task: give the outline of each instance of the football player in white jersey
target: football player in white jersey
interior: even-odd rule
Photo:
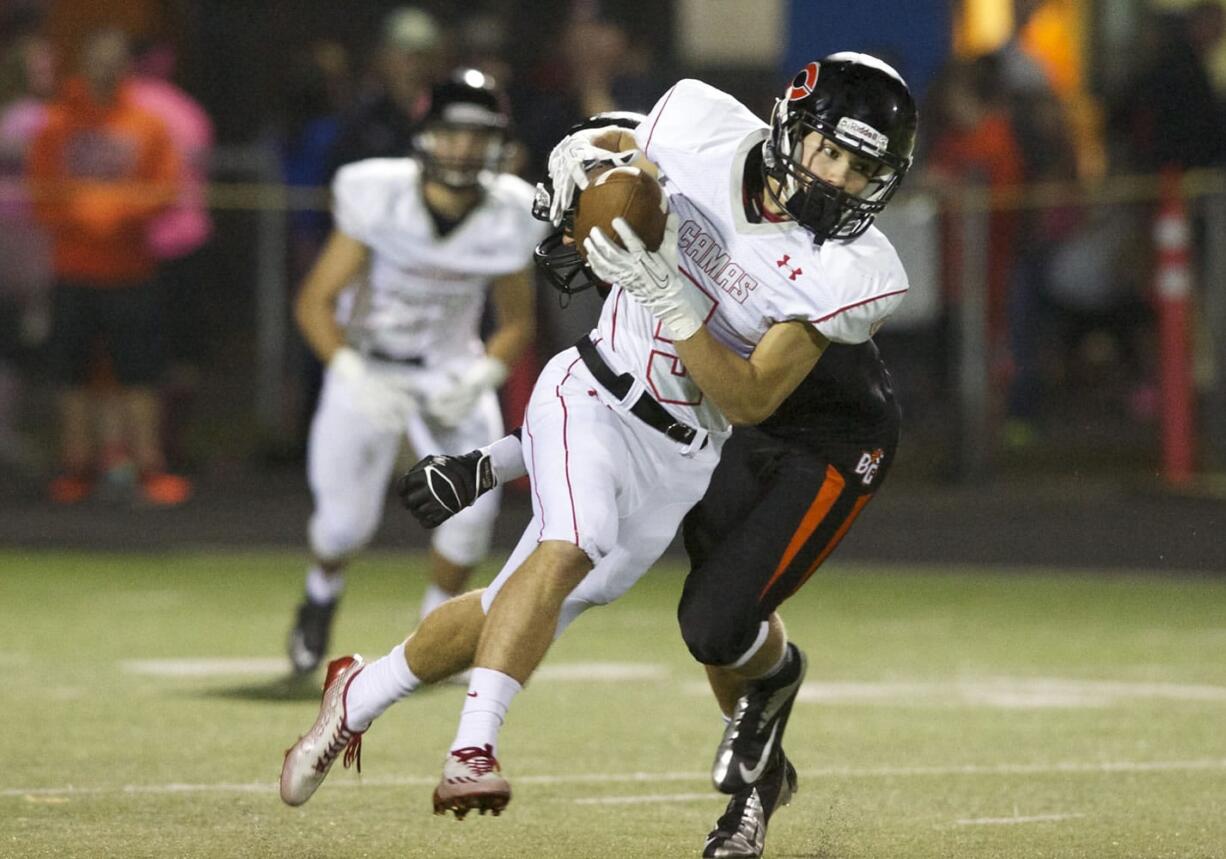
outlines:
[[[831,343],[810,373],[765,422],[734,428],[702,501],[686,515],[682,528],[690,567],[678,608],[680,631],[693,656],[703,664],[727,724],[711,769],[714,786],[732,797],[704,844],[703,857],[754,857],[762,855],[769,820],[799,787],[796,772],[783,748],[784,730],[805,674],[805,655],[787,636],[777,609],[800,589],[830,555],[884,482],[897,449],[901,418],[889,374],[872,340],[853,344]],[[423,459],[397,481],[401,499],[424,527],[435,528],[494,486],[526,474],[518,435],[464,455],[436,455]],[[828,58],[813,93],[789,106],[790,111],[809,110],[816,121],[832,125],[848,114],[889,126],[866,114],[865,92],[879,85],[899,96],[898,106],[908,113],[913,109],[905,92],[887,77],[853,84],[846,79],[861,72],[855,63]],[[566,295],[593,286],[592,274],[559,229],[538,247],[538,259],[552,284]],[[638,126],[646,117],[601,115],[580,127]],[[858,108],[846,104],[847,95],[862,99]]]
[[[416,451],[463,451],[501,436],[503,429],[495,390],[536,332],[531,254],[544,229],[531,216],[532,188],[521,179],[502,171],[509,118],[502,95],[483,73],[466,68],[435,86],[420,117],[413,152],[402,158],[371,159],[342,167],[333,182],[335,229],[298,294],[294,312],[303,335],[327,369],[309,440],[308,471],[315,507],[308,529],[313,560],[289,640],[289,657],[296,673],[313,671],[324,656],[348,560],[369,542],[378,524],[396,456],[405,434]],[[435,535],[431,548],[432,580],[421,608],[423,615],[464,589],[470,570],[487,554],[498,498],[464,512],[464,522]],[[484,345],[478,330],[488,295],[496,314],[496,327]]]
[[[906,278],[894,249],[870,223],[897,187],[910,163],[915,134],[915,108],[898,74],[875,58],[859,55],[834,55],[801,71],[765,125],[729,96],[695,80],[680,81],[634,130],[591,128],[569,135],[551,153],[552,221],[560,225],[592,168],[628,162],[661,177],[672,213],[661,250],[648,253],[624,223],[616,225],[625,250],[595,232],[587,249],[589,265],[611,287],[596,330],[547,364],[534,391],[523,428],[521,453],[532,483],[534,521],[491,586],[448,602],[427,618],[406,642],[372,664],[353,656],[331,663],[319,717],[287,755],[281,778],[282,800],[295,805],[308,800],[343,749],[351,760],[369,724],[392,702],[471,664],[474,668],[460,723],[434,796],[436,812],[500,811],[510,799],[510,786],[497,761],[497,735],[510,703],[558,634],[585,608],[612,601],[631,587],[669,544],[683,515],[702,497],[731,423],[752,424],[769,417],[810,372],[830,342],[865,343],[906,292]],[[823,103],[831,89],[817,84],[822,64],[854,66],[854,74],[833,77],[841,114]],[[766,660],[762,644],[749,656]],[[441,468],[430,479],[447,479]]]

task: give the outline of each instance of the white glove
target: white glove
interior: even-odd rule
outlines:
[[[576,188],[585,189],[588,184],[587,171],[601,163],[613,166],[621,166],[631,163],[638,153],[636,149],[617,153],[593,145],[594,139],[617,128],[611,127],[598,127],[578,131],[562,139],[551,152],[548,161],[548,171],[553,189],[550,205],[550,221],[555,226],[560,226],[565,212],[572,207]]]
[[[701,328],[707,312],[699,292],[686,284],[678,272],[677,239],[679,222],[676,214],[669,214],[662,243],[658,251],[649,251],[623,218],[614,218],[613,225],[626,249],[620,247],[602,233],[601,228],[594,228],[584,242],[588,265],[601,280],[621,287],[662,322],[672,340],[686,340]]]
[[[400,430],[404,429],[411,405],[408,397],[391,387],[372,373],[366,361],[351,347],[342,347],[334,353],[328,364],[328,371],[343,382],[347,391],[360,410],[378,427],[389,430]]]
[[[449,386],[427,397],[426,406],[428,413],[440,423],[448,427],[457,426],[471,411],[484,392],[498,387],[508,376],[508,368],[502,361],[491,356],[483,356],[458,375]]]

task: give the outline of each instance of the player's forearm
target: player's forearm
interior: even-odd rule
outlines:
[[[305,300],[301,297],[295,302],[294,313],[297,327],[313,352],[323,364],[327,364],[338,349],[342,348],[345,344],[343,333],[335,321],[334,308],[329,305],[322,305],[315,301]]]
[[[765,379],[751,361],[738,355],[718,341],[703,327],[687,340],[674,342],[674,346],[688,373],[705,395],[709,397],[731,423],[738,425],[756,424],[771,415],[785,397],[787,392],[778,392],[771,380]]]
[[[486,344],[486,354],[500,361],[509,368],[524,353],[535,337],[535,322],[531,319],[524,319],[502,325],[492,333]]]
[[[345,345],[344,334],[335,319],[335,305],[340,292],[364,271],[368,261],[368,249],[362,242],[338,230],[333,230],[298,292],[294,304],[294,314],[297,325],[307,342],[319,359],[326,363],[330,362],[336,351]]]

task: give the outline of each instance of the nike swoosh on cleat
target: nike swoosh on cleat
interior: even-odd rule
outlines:
[[[760,778],[766,767],[772,751],[776,733],[779,725],[775,724],[767,741],[764,745],[760,759],[752,769],[747,769],[742,762],[738,764],[740,774],[745,784],[752,784]]]

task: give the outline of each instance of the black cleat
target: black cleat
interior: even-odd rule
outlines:
[[[792,658],[780,674],[765,680],[751,682],[739,700],[718,748],[712,771],[713,785],[722,793],[737,794],[763,777],[774,752],[780,746],[791,709],[805,676],[807,661],[803,653],[795,644],[788,643]]]
[[[315,670],[321,663],[327,651],[330,635],[330,629],[338,601],[322,604],[306,599],[298,606],[295,624],[290,633],[288,644],[288,654],[293,670],[297,674],[306,674]]]
[[[706,859],[729,859],[733,857],[755,859],[762,856],[768,823],[776,809],[789,803],[798,786],[797,772],[781,749],[777,748],[768,767],[756,783],[742,789],[731,798],[724,813],[717,822],[716,827],[708,836],[702,856]]]

